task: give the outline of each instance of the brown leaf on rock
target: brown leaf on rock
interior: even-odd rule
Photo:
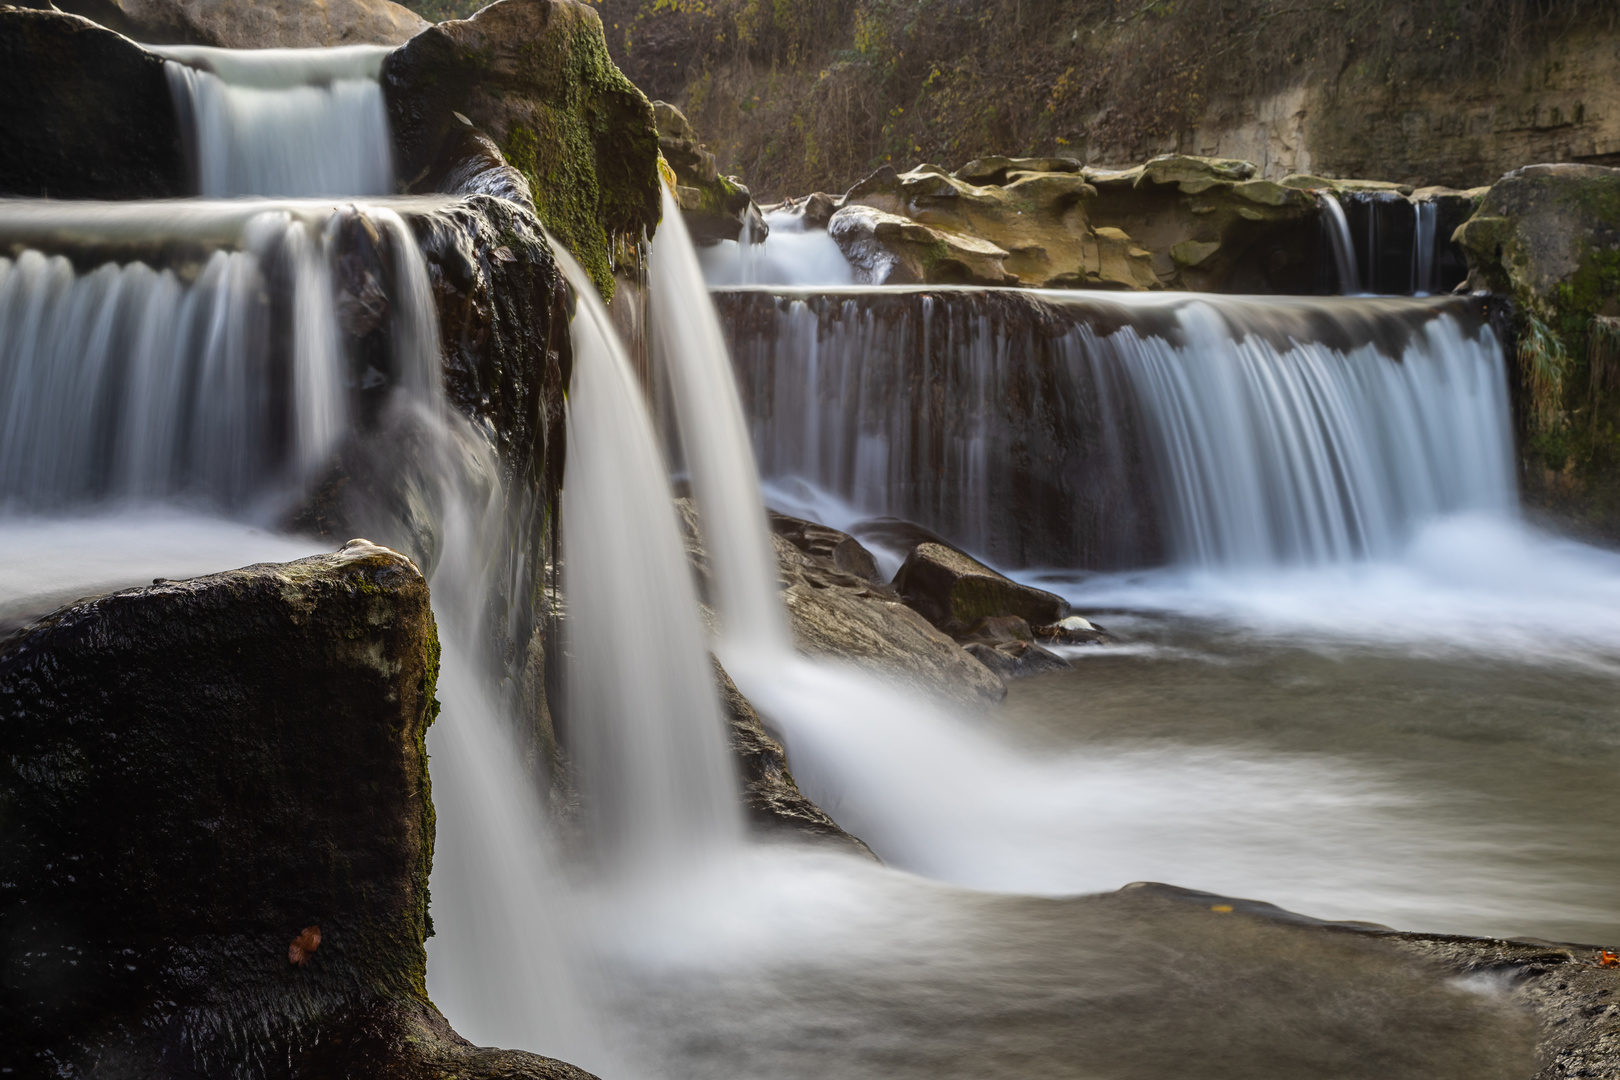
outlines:
[[[319,926],[310,926],[303,929],[298,936],[293,939],[289,946],[288,955],[289,962],[296,966],[302,966],[310,955],[314,953],[321,943],[322,937]]]

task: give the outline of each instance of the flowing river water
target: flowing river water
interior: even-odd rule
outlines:
[[[1532,1026],[1490,979],[1446,979],[1360,939],[1243,917],[1198,895],[1124,885],[1145,879],[1409,929],[1605,940],[1620,938],[1615,873],[1602,842],[1620,820],[1614,793],[1620,559],[1536,532],[1516,517],[1500,349],[1477,315],[1448,302],[1064,299],[1037,342],[974,297],[946,292],[722,296],[743,396],[680,218],[668,213],[653,249],[652,309],[685,459],[716,557],[719,640],[706,642],[680,548],[660,439],[607,320],[578,269],[562,568],[574,634],[564,694],[587,803],[587,845],[564,843],[514,749],[511,705],[479,650],[507,525],[490,447],[445,407],[431,374],[438,343],[420,258],[392,203],[311,203],[282,196],[376,193],[377,141],[311,190],[285,180],[311,144],[377,128],[374,54],[237,58],[171,49],[171,83],[226,193],[271,195],[267,202],[166,204],[58,215],[58,204],[0,204],[0,228],[22,253],[0,263],[1,434],[0,615],[12,623],[86,592],[310,553],[318,543],[277,529],[326,450],[353,424],[332,375],[329,241],[339,214],[366,213],[394,245],[391,418],[412,432],[436,538],[424,557],[445,639],[442,717],[429,735],[439,825],[428,983],[434,1001],[469,1039],[563,1056],[608,1077],[1037,1076],[1206,1077],[1512,1077],[1530,1072]],[[768,555],[755,450],[773,503],[847,528],[902,511],[1096,614],[1119,643],[1076,652],[1073,670],[1015,684],[999,708],[964,715],[791,649]],[[745,840],[704,644],[782,734],[801,786],[884,861]],[[177,276],[130,258],[87,269],[56,254],[72,232],[209,244],[200,275]],[[294,314],[271,354],[254,322],[273,279]],[[407,546],[411,530],[384,516],[373,539]],[[794,461],[787,420],[825,451]],[[1036,354],[1064,362],[1038,387],[1025,377]],[[279,158],[240,125],[267,115],[262,141],[289,143]],[[1007,426],[1030,401],[1045,402],[1038,424]],[[256,395],[243,379],[269,370],[278,392]],[[949,388],[947,402],[893,390]]]

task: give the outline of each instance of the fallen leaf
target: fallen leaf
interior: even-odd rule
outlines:
[[[299,935],[293,939],[289,947],[288,954],[289,962],[296,966],[302,966],[308,958],[320,945],[322,938],[319,926],[310,926],[303,929]]]
[[[1620,967],[1620,955],[1610,950],[1600,950],[1597,962],[1599,966],[1608,967]]]

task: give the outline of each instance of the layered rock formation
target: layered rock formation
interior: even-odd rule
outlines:
[[[1322,281],[1321,268],[1330,261],[1321,221],[1325,194],[1352,201],[1382,197],[1431,204],[1452,228],[1466,216],[1481,193],[1429,187],[1420,194],[1396,183],[1290,175],[1277,182],[1258,178],[1254,162],[1165,154],[1133,169],[1083,168],[1075,158],[981,158],[951,172],[927,163],[900,175],[885,166],[838,197],[816,194],[798,204],[808,228],[824,224],[864,282],[894,284],[962,284],[1141,290],[1168,288],[1235,293],[1307,293],[1340,288],[1340,281]],[[1354,292],[1380,283],[1393,292],[1410,287],[1416,209],[1409,209],[1400,235],[1384,237],[1394,224],[1364,223],[1361,235],[1373,234],[1401,262],[1399,280],[1349,284]],[[1459,260],[1444,260],[1436,279],[1460,278]]]
[[[674,174],[674,191],[693,241],[700,244],[731,240],[758,243],[768,235],[769,229],[747,187],[736,177],[720,175],[713,154],[700,142],[685,115],[667,102],[655,101],[654,106],[661,154]]]
[[[577,1070],[528,1055],[475,1050],[454,1034],[426,999],[424,948],[434,825],[424,735],[434,717],[438,643],[425,580],[405,556],[357,539],[331,555],[152,585],[77,603],[22,629],[0,643],[0,883],[0,951],[7,961],[0,994],[8,1024],[0,1062],[20,1073],[197,1079],[277,1064],[299,1075],[582,1077]]]
[[[604,296],[612,297],[615,253],[653,233],[660,215],[657,161],[659,140],[650,102],[614,67],[605,47],[600,20],[591,8],[574,0],[499,0],[468,20],[439,23],[387,57],[382,73],[402,186],[413,191],[428,188],[449,143],[461,141],[468,125],[488,134],[510,164],[527,179],[539,218],[585,267]]]
[[[88,18],[143,43],[203,45],[230,48],[310,48],[365,44],[401,45],[431,24],[413,11],[390,0],[324,0],[319,4],[302,0],[65,0],[56,7]]]
[[[1582,532],[1611,542],[1620,537],[1620,355],[1620,169],[1581,165],[1538,165],[1511,172],[1485,194],[1476,214],[1457,230],[1457,241],[1469,257],[1469,286],[1513,298],[1517,395],[1525,496],[1529,502]]]

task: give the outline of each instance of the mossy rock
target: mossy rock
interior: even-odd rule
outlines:
[[[941,543],[925,542],[914,547],[895,576],[894,586],[908,604],[935,626],[953,635],[965,635],[987,618],[1016,616],[1033,625],[1051,625],[1069,614],[1068,602],[1053,594],[1015,582],[958,550]]]
[[[1454,238],[1468,256],[1470,287],[1511,297],[1517,314],[1513,362],[1526,500],[1575,529],[1602,540],[1620,540],[1620,350],[1610,330],[1620,313],[1620,169],[1583,165],[1535,165],[1507,174],[1483,196],[1474,215],[1457,229]]]
[[[0,170],[0,194],[32,197],[134,199],[172,198],[195,193],[184,155],[179,125],[160,58],[131,41],[84,18],[55,11],[0,7]]]
[[[580,261],[606,298],[613,294],[613,253],[618,240],[652,235],[660,215],[657,132],[650,103],[609,59],[599,16],[577,0],[499,0],[467,20],[444,22],[422,33],[387,57],[382,75],[403,186],[410,190],[428,176],[448,140],[459,137],[460,114],[498,143],[508,162],[528,178],[537,214],[547,227]]]
[[[653,104],[658,129],[660,150],[664,161],[675,177],[674,189],[685,221],[694,241],[701,244],[711,244],[723,240],[745,240],[755,243],[763,242],[770,230],[749,190],[738,178],[720,175],[714,155],[701,143],[686,116],[674,105],[656,100]]]

